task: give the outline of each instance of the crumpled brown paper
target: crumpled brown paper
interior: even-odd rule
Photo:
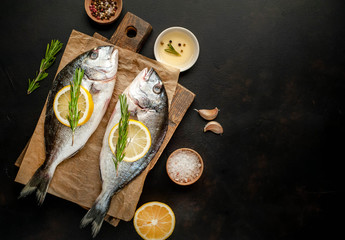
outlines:
[[[165,65],[136,53],[117,47],[119,51],[119,65],[117,75],[117,79],[113,96],[105,115],[100,124],[83,149],[71,158],[61,163],[57,168],[49,188],[48,192],[59,197],[78,204],[86,208],[90,208],[94,202],[101,190],[101,182],[99,168],[99,157],[104,133],[109,119],[119,96],[141,70],[146,67],[153,67],[160,76],[164,83],[168,96],[170,104],[173,97],[178,80],[179,70]],[[107,220],[116,226],[120,220],[128,221],[132,219],[141,194],[145,179],[148,172],[158,160],[158,156],[156,156],[146,170],[117,194],[113,197],[110,208],[108,212]],[[16,177],[15,181],[24,184],[28,182],[36,170],[45,161],[44,134],[44,129],[45,107],[44,107],[34,132],[26,148],[17,161],[20,168]],[[80,54],[97,46],[106,45],[110,44],[84,34],[77,31],[73,30],[68,41],[58,69],[58,72],[68,63]]]

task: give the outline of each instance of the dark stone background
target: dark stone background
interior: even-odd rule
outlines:
[[[34,76],[44,52],[47,43],[56,38],[66,44],[72,29],[91,35],[96,31],[109,38],[126,12],[130,11],[150,23],[154,29],[140,53],[153,59],[153,46],[155,39],[162,30],[172,26],[182,26],[191,30],[198,38],[201,49],[199,59],[193,68],[181,74],[179,82],[196,94],[196,98],[155,167],[148,175],[139,204],[154,200],[165,202],[172,207],[176,215],[176,228],[170,239],[331,239],[342,235],[344,208],[343,170],[340,163],[344,160],[345,32],[344,1],[298,0],[285,1],[279,0],[222,0],[207,1],[195,0],[151,1],[125,0],[120,20],[109,26],[97,26],[85,14],[83,1],[12,1],[1,1],[0,25],[2,30],[0,67],[1,93],[0,227],[0,239],[91,239],[90,228],[79,230],[79,223],[86,211],[77,205],[48,194],[43,206],[38,207],[33,196],[16,200],[23,186],[13,181],[18,170],[13,164],[32,134],[63,53],[58,54],[57,61],[48,71],[49,76],[33,94],[26,96],[27,79]],[[205,170],[200,180],[192,186],[186,187],[177,186],[170,181],[165,171],[165,163],[170,153],[181,147],[193,148],[201,154],[205,163]],[[104,224],[96,239],[140,239],[134,229],[132,222],[121,222],[117,228]],[[224,134],[220,136],[202,130],[206,123],[193,109],[216,107],[222,109],[217,119],[224,127]]]

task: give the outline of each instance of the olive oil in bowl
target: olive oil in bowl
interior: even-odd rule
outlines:
[[[199,45],[197,40],[195,36],[188,30],[184,28],[178,27],[173,27],[167,29],[160,34],[156,40],[154,48],[154,53],[157,60],[161,62],[174,67],[179,68],[181,72],[186,70],[193,66],[197,59],[199,54]]]

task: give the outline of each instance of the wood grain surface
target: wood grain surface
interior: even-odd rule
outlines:
[[[110,39],[109,43],[110,42],[113,44],[132,51],[135,52],[139,52],[141,48],[150,34],[152,30],[152,26],[144,20],[129,12],[127,12],[117,29]]]

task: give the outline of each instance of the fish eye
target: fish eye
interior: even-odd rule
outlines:
[[[94,60],[98,58],[98,52],[96,51],[92,51],[90,55],[90,58]]]
[[[153,86],[153,92],[157,94],[160,94],[162,91],[162,85],[161,84],[157,84]]]

